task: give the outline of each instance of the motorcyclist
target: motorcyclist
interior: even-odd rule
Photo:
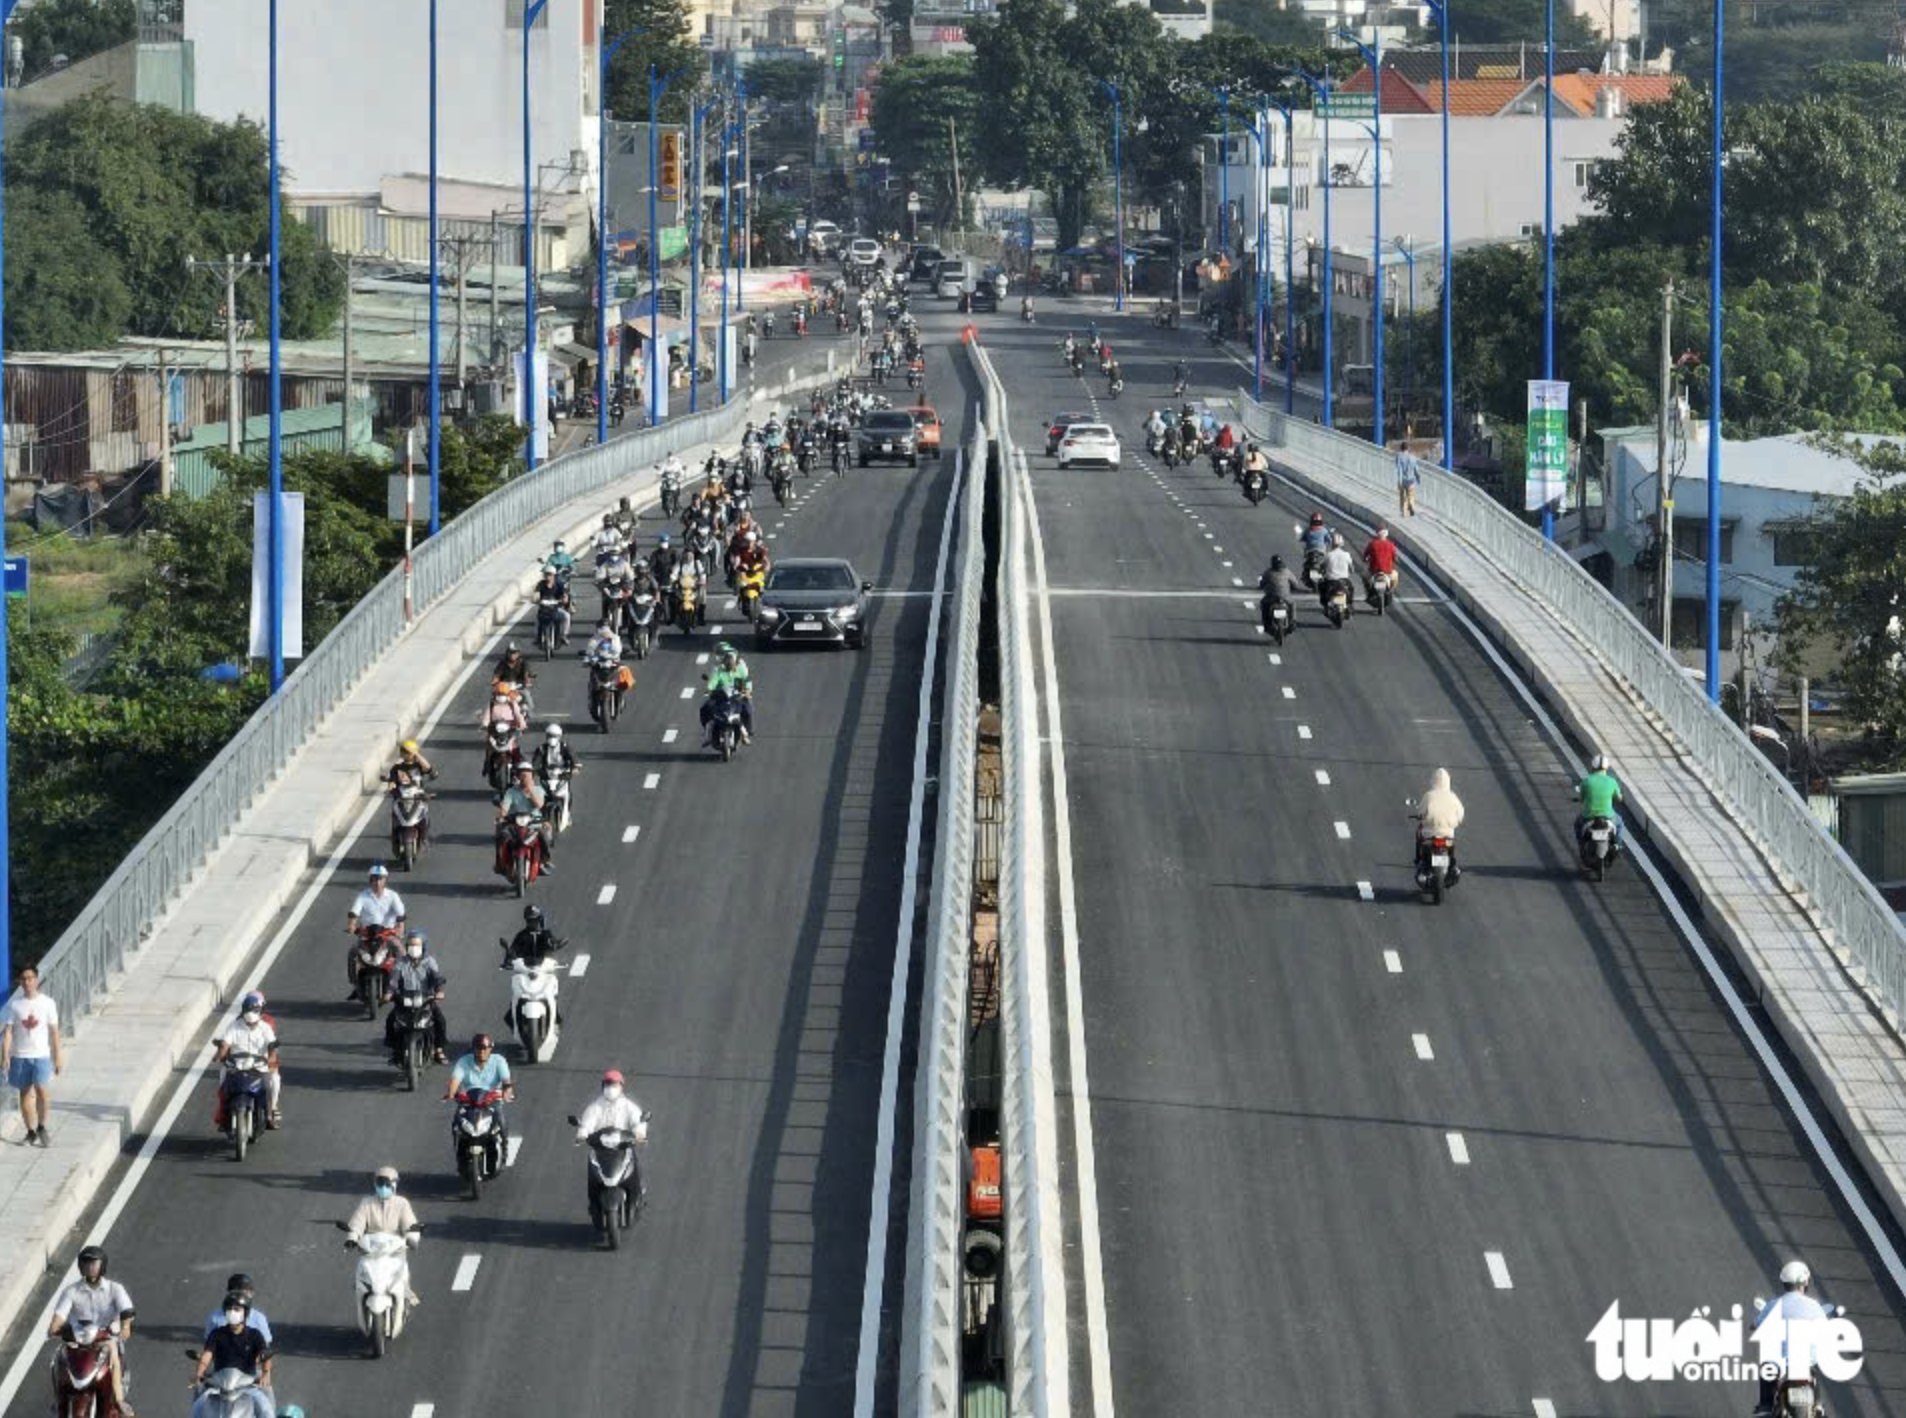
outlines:
[[[1765,1304],[1756,1315],[1749,1333],[1755,1332],[1771,1317],[1777,1317],[1785,1324],[1806,1323],[1824,1326],[1831,1317],[1825,1307],[1807,1293],[1811,1280],[1810,1270],[1802,1261],[1794,1260],[1785,1264],[1778,1274],[1783,1293]],[[1772,1379],[1763,1376],[1760,1380],[1755,1418],[1772,1418],[1777,1386],[1781,1379],[1795,1368],[1789,1346],[1789,1331],[1781,1335],[1783,1372]],[[1810,1352],[1806,1357],[1809,1372],[1814,1366],[1814,1355]],[[1809,1336],[1820,1333],[1818,1329],[1801,1331]]]
[[[565,540],[557,539],[552,543],[552,550],[543,562],[546,568],[555,571],[565,584],[574,573],[574,557],[567,551]]]
[[[614,524],[626,541],[632,541],[637,526],[638,520],[629,497],[623,496],[619,500],[613,516]],[[670,463],[676,464],[679,468],[679,459],[672,452],[663,466],[665,473]]]
[[[1174,363],[1172,373],[1175,397],[1181,396],[1188,384],[1189,370],[1188,363],[1181,357]]]
[[[1236,445],[1236,439],[1231,425],[1226,423],[1219,428],[1214,441],[1214,449],[1219,452],[1226,453],[1233,451]]]
[[[460,1090],[469,1090],[480,1094],[500,1090],[502,1099],[492,1105],[497,1129],[507,1147],[509,1134],[505,1104],[514,1101],[515,1095],[508,1061],[494,1051],[492,1037],[485,1032],[473,1036],[470,1052],[460,1057],[452,1067],[444,1098],[450,1101]]]
[[[124,1396],[130,1376],[124,1361],[124,1345],[132,1334],[137,1311],[124,1285],[108,1278],[109,1258],[102,1247],[88,1244],[77,1256],[78,1278],[65,1286],[55,1297],[46,1336],[61,1340],[68,1325],[90,1326],[112,1337],[108,1355],[115,1399],[122,1415],[132,1418]]]
[[[626,546],[627,536],[617,525],[614,512],[605,512],[602,517],[601,524],[592,541],[592,551],[598,566],[622,552]]]
[[[727,567],[731,572],[735,560],[751,534],[758,534],[758,525],[749,512],[742,514],[737,520],[727,543],[724,560]]]
[[[1306,567],[1315,559],[1319,560],[1331,547],[1331,531],[1326,527],[1322,512],[1312,512],[1307,528],[1299,536],[1300,545],[1305,554]]]
[[[1438,767],[1433,773],[1429,785],[1418,804],[1418,841],[1433,837],[1446,837],[1451,843],[1447,883],[1453,885],[1460,875],[1456,857],[1454,837],[1464,818],[1464,808],[1460,799],[1450,788],[1450,774],[1446,768]]]
[[[1167,428],[1167,424],[1161,410],[1154,409],[1146,423],[1145,428],[1148,438],[1148,442],[1155,448],[1162,444]]]
[[[273,1350],[265,1335],[248,1324],[250,1304],[243,1292],[231,1291],[225,1297],[222,1313],[223,1323],[208,1335],[199,1353],[195,1373],[189,1387],[197,1391],[210,1374],[235,1369],[250,1376],[265,1392],[248,1394],[254,1418],[267,1418],[276,1410],[270,1396]]]
[[[533,763],[539,782],[543,784],[547,793],[557,770],[566,770],[573,776],[581,767],[572,748],[565,738],[560,724],[552,723],[545,728],[543,743],[538,746],[533,756]]]
[[[491,684],[502,684],[521,694],[527,700],[535,675],[516,641],[511,641],[492,671]]]
[[[265,998],[260,992],[252,991],[243,996],[238,1016],[220,1038],[213,1061],[221,1065],[234,1054],[248,1054],[263,1057],[267,1062],[267,1128],[275,1130],[283,1123],[280,1105],[281,1082],[278,1051],[279,1046],[274,1022],[265,1015]],[[222,1128],[224,1124],[223,1090],[221,1091],[214,1124]]]
[[[516,699],[506,692],[498,692],[489,705],[479,714],[479,725],[486,730],[493,725],[504,725],[519,733],[528,732],[528,720],[526,712]]]
[[[1274,605],[1282,604],[1292,608],[1292,615],[1288,618],[1294,627],[1294,598],[1299,588],[1297,580],[1286,567],[1282,555],[1274,555],[1258,583],[1259,589],[1264,592],[1260,602],[1261,617],[1268,631],[1271,610]]]
[[[558,938],[548,924],[543,909],[534,905],[527,905],[523,912],[524,926],[513,937],[506,948],[505,964],[520,960],[531,965],[548,958],[563,948],[568,942]]]
[[[600,662],[614,663],[621,659],[623,651],[621,641],[612,620],[605,617],[597,625],[583,653],[585,663],[594,664]]]
[[[398,893],[388,886],[388,868],[379,861],[370,868],[366,887],[356,897],[347,915],[347,931],[355,935],[361,929],[402,929],[406,919],[404,903]]]
[[[1021,309],[1022,320],[1031,321],[1034,316],[1034,304],[1033,297],[1029,294],[1022,296]]]
[[[427,779],[435,779],[439,774],[423,755],[415,738],[401,742],[399,756],[386,772],[384,781],[393,788],[407,782],[420,783]]]
[[[1363,580],[1365,592],[1369,594],[1371,578],[1380,573],[1390,575],[1393,590],[1397,582],[1395,543],[1390,539],[1386,525],[1379,524],[1369,543],[1363,548],[1362,555],[1365,570]]]
[[[1579,784],[1580,812],[1576,824],[1576,837],[1579,844],[1592,820],[1603,819],[1612,823],[1616,842],[1620,842],[1622,825],[1616,809],[1623,800],[1622,790],[1618,780],[1612,772],[1606,755],[1598,752],[1592,758],[1589,772]]]
[[[647,563],[655,582],[662,587],[672,583],[681,563],[680,551],[673,544],[669,533],[663,532],[660,536],[656,547],[651,553]]]
[[[240,1293],[250,1307],[246,1319],[247,1326],[261,1332],[268,1343],[272,1342],[273,1336],[267,1315],[255,1304],[255,1288],[252,1276],[243,1272],[231,1274],[224,1287],[225,1294]],[[226,1322],[223,1303],[209,1314],[205,1322],[203,1338],[209,1340],[211,1333]]]
[[[1353,566],[1351,555],[1345,547],[1340,533],[1332,533],[1330,549],[1324,553],[1319,581],[1319,601],[1327,606],[1334,588],[1341,586],[1347,596],[1350,589]]]
[[[535,766],[528,761],[517,765],[515,782],[500,795],[496,811],[496,836],[500,860],[510,817],[518,815],[529,815],[538,819],[538,829],[543,845],[542,873],[553,874],[551,852],[554,836],[553,826],[543,815],[546,797],[535,781]]]
[[[648,1117],[637,1101],[625,1095],[625,1079],[619,1070],[611,1069],[603,1073],[599,1093],[581,1110],[576,1123],[576,1142],[581,1145],[598,1132],[612,1129],[624,1131],[639,1145],[646,1142]],[[631,1189],[636,1197],[635,1206],[638,1212],[646,1202],[646,1187],[642,1184],[639,1160],[632,1159],[633,1185]],[[599,1187],[592,1169],[588,1173],[589,1201],[592,1218],[596,1217],[599,1201]]]
[[[1109,387],[1114,387],[1122,385],[1122,374],[1118,359],[1108,356],[1104,366],[1104,372]]]
[[[738,701],[741,717],[741,735],[743,744],[751,742],[753,681],[749,669],[732,644],[724,642],[718,646],[716,666],[707,677],[709,695],[701,705],[700,718],[706,742],[713,715],[713,696],[725,691]]]
[[[447,1025],[441,1004],[448,981],[434,954],[430,953],[426,933],[412,928],[406,935],[403,954],[393,969],[391,979],[391,1003],[404,994],[420,994],[425,997],[430,1016],[433,1059],[438,1064],[446,1063]],[[396,1030],[398,1016],[394,1007],[386,1017],[384,1041],[395,1062],[399,1043]]]
[[[347,1244],[360,1243],[366,1234],[385,1234],[405,1237],[420,1230],[421,1225],[408,1199],[398,1194],[399,1172],[389,1164],[379,1167],[373,1177],[373,1194],[361,1199],[346,1222]],[[413,1309],[422,1302],[413,1290],[407,1300]]]
[[[537,606],[539,623],[544,612],[554,612],[557,618],[559,644],[567,644],[571,624],[573,605],[568,586],[558,574],[554,567],[546,565],[538,582],[532,593],[532,598]]]

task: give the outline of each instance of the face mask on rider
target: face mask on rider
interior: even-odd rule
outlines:
[[[247,1025],[257,1025],[260,1021],[262,1017],[261,1012],[256,1010],[250,1010],[243,1013],[242,1018]]]
[[[604,1099],[613,1102],[621,1099],[624,1092],[623,1086],[618,1084],[608,1084],[603,1087],[602,1092]]]
[[[224,1314],[225,1323],[234,1327],[244,1324],[246,1317],[246,1312],[240,1309],[225,1309]]]
[[[413,961],[420,961],[424,955],[424,946],[420,943],[412,943],[407,948],[407,956]]]
[[[388,1199],[394,1195],[394,1188],[389,1182],[378,1182],[375,1187],[375,1193],[381,1199]]]

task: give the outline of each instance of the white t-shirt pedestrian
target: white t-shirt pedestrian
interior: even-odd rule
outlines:
[[[58,1009],[53,999],[42,991],[30,999],[17,990],[7,1002],[4,1015],[0,1017],[11,1032],[11,1056],[15,1058],[48,1058],[51,1054],[51,1032],[58,1027]]]

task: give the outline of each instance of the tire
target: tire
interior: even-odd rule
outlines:
[[[1443,904],[1446,892],[1446,882],[1445,873],[1435,871],[1432,875],[1431,888],[1431,896],[1432,904],[1439,906]]]
[[[526,854],[513,859],[511,867],[511,883],[514,897],[519,899],[524,895],[528,881],[528,859]]]
[[[1597,861],[1594,870],[1594,877],[1596,882],[1600,883],[1605,880],[1606,864],[1604,861]]]
[[[400,836],[398,854],[402,869],[407,873],[413,870],[417,859],[417,833],[415,828],[404,828]]]
[[[608,1250],[615,1251],[621,1247],[621,1221],[619,1205],[605,1205],[602,1211],[603,1229],[604,1236]]]
[[[406,1090],[414,1093],[418,1091],[423,1061],[423,1044],[420,1036],[413,1033],[406,1043],[404,1065]]]
[[[370,1336],[372,1356],[377,1359],[382,1359],[387,1355],[389,1344],[389,1311],[384,1314],[373,1316],[370,1328]]]
[[[1271,625],[1270,634],[1275,644],[1281,647],[1284,642],[1286,632],[1281,622],[1273,619]]]
[[[467,1200],[474,1201],[480,1199],[482,1181],[479,1167],[474,1151],[466,1151],[460,1154],[458,1162],[459,1173],[463,1181]]]
[[[251,1134],[252,1105],[248,1097],[234,1100],[231,1120],[234,1160],[241,1164],[246,1160]]]
[[[489,779],[492,790],[498,792],[503,791],[508,781],[509,776],[507,772],[508,762],[501,754],[495,756],[490,770]]]
[[[383,978],[380,970],[372,969],[361,970],[359,976],[359,994],[362,1002],[365,1020],[375,1020],[381,1002]]]
[[[721,734],[719,739],[721,759],[725,763],[731,761],[733,754],[734,742],[724,729]]]

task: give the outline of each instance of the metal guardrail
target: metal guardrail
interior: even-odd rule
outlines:
[[[115,870],[39,963],[43,985],[75,1020],[91,1012],[110,975],[148,934],[250,805],[366,672],[405,630],[401,566],[365,595],[229,741]],[[424,543],[413,556],[415,613],[420,615],[517,531],[567,502],[629,477],[673,451],[724,436],[743,423],[751,398],[742,391],[725,406],[552,459],[536,473],[517,478],[471,507]],[[791,374],[783,389],[799,388],[801,381]]]
[[[1002,833],[999,902],[1002,1079],[1001,1114],[1009,1412],[1057,1418],[1069,1412],[1070,1377],[1062,1219],[1058,1188],[1056,1089],[1052,1066],[1045,882],[1045,816],[1033,648],[1027,520],[1010,436],[1005,391],[982,348],[970,346],[986,387],[987,426],[994,432],[1000,477],[1000,550],[997,593],[1002,767],[1006,812]]]
[[[965,1079],[976,833],[974,824],[979,718],[978,650],[985,555],[982,532],[988,437],[982,422],[962,452],[962,502],[951,590],[946,686],[943,692],[934,878],[930,894],[919,1033],[905,1297],[902,1321],[900,1412],[913,1418],[941,1418],[960,1409],[965,1158],[967,1149]]]
[[[1633,689],[1664,730],[1680,743],[1692,768],[1771,863],[1783,886],[1795,893],[1831,947],[1843,949],[1896,1020],[1906,1019],[1906,927],[1781,774],[1628,610],[1567,555],[1461,477],[1430,473],[1418,488],[1418,506],[1438,513],[1589,645]],[[1372,444],[1292,417],[1251,400],[1240,388],[1235,403],[1246,429],[1264,442],[1324,462],[1385,508],[1395,495],[1394,456]]]

